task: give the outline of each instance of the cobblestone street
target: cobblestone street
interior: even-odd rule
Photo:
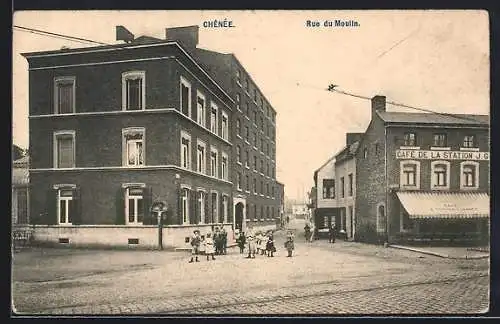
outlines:
[[[488,259],[456,260],[422,255],[414,252],[356,243],[340,241],[332,245],[324,241],[304,243],[298,234],[294,258],[286,258],[281,232],[276,235],[278,252],[274,258],[258,256],[254,259],[245,259],[236,248],[230,249],[228,254],[211,261],[201,258],[199,263],[188,264],[189,254],[185,252],[137,251],[34,250],[15,253],[13,273],[13,298],[16,311],[21,314],[271,314],[409,314],[422,313],[463,314],[484,312],[489,306],[489,284]]]

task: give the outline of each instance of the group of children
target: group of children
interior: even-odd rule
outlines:
[[[248,254],[246,258],[255,258],[255,255],[266,255],[273,258],[276,251],[273,234],[273,230],[265,232],[259,231],[258,230],[255,234],[251,229],[248,233],[240,232],[237,238],[237,243],[240,250],[240,254],[244,254],[245,246],[248,250]],[[294,249],[294,236],[292,231],[288,231],[286,239],[285,246],[288,252],[288,257],[292,257],[292,252]]]
[[[189,263],[195,262],[199,262],[198,257],[200,255],[206,255],[207,261],[211,260],[215,260],[215,255],[219,255],[226,254],[227,242],[227,232],[222,228],[216,227],[215,231],[213,236],[211,232],[207,233],[205,237],[200,235],[200,231],[196,230],[194,231],[190,241],[192,248],[192,255]]]

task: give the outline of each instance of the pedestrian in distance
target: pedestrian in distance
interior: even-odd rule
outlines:
[[[200,247],[201,240],[200,235],[200,231],[198,230],[194,230],[191,238],[190,243],[192,247],[192,254],[189,263],[193,263],[194,261],[194,257],[196,262],[199,262],[198,258]]]
[[[212,261],[213,260],[215,260],[214,254],[215,252],[214,245],[214,241],[212,237],[211,233],[207,233],[205,241],[205,252],[207,259],[207,261],[209,261],[211,256]]]
[[[212,239],[213,238],[215,250],[215,254],[218,255],[220,254],[220,241],[219,232],[219,228],[217,225],[214,229],[213,235]]]
[[[288,231],[286,238],[285,245],[285,247],[288,253],[287,257],[292,257],[292,255],[294,248],[294,235],[292,231]]]
[[[247,232],[246,240],[248,247],[248,254],[247,258],[255,258],[256,248],[255,235],[253,231],[253,230],[250,229],[248,233]]]
[[[335,243],[336,235],[336,228],[335,223],[332,223],[329,229],[329,243]]]
[[[243,254],[244,252],[245,245],[246,243],[246,239],[245,234],[244,232],[240,232],[238,237],[237,239],[237,243],[240,250],[240,254]]]
[[[267,256],[269,257],[273,257],[274,252],[276,252],[276,249],[274,243],[273,234],[271,231],[268,236],[267,242],[266,245]]]
[[[309,225],[310,224],[306,224],[304,228],[305,234],[305,238],[307,243],[308,242],[310,241],[311,229]]]
[[[227,251],[227,232],[221,224],[221,251],[223,255],[226,255]]]

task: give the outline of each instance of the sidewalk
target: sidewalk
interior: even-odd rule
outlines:
[[[399,245],[392,245],[392,243],[389,247],[398,249],[402,249],[419,253],[437,256],[439,257],[453,259],[482,259],[489,258],[490,254],[487,250],[483,249],[467,247],[418,247]]]

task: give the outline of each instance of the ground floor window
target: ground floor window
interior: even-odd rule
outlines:
[[[215,222],[218,218],[218,196],[217,192],[212,192],[211,195],[211,202],[212,206],[211,215],[211,223],[215,223]]]
[[[58,207],[57,211],[58,219],[58,224],[65,225],[72,225],[73,207],[73,191],[70,187],[70,189],[58,189]]]
[[[411,229],[411,221],[409,217],[409,215],[406,211],[402,210],[400,214],[400,225],[401,223],[400,230],[402,231],[406,231]]]
[[[386,221],[385,210],[385,206],[382,204],[381,204],[377,206],[377,219],[376,226],[377,232],[382,233],[386,232],[385,231]]]
[[[223,213],[223,222],[226,223],[228,222],[228,206],[229,200],[228,196],[224,195],[223,195],[222,199]]]
[[[126,195],[125,205],[127,218],[127,225],[141,225],[143,222],[144,213],[143,198],[143,188],[127,188]]]

